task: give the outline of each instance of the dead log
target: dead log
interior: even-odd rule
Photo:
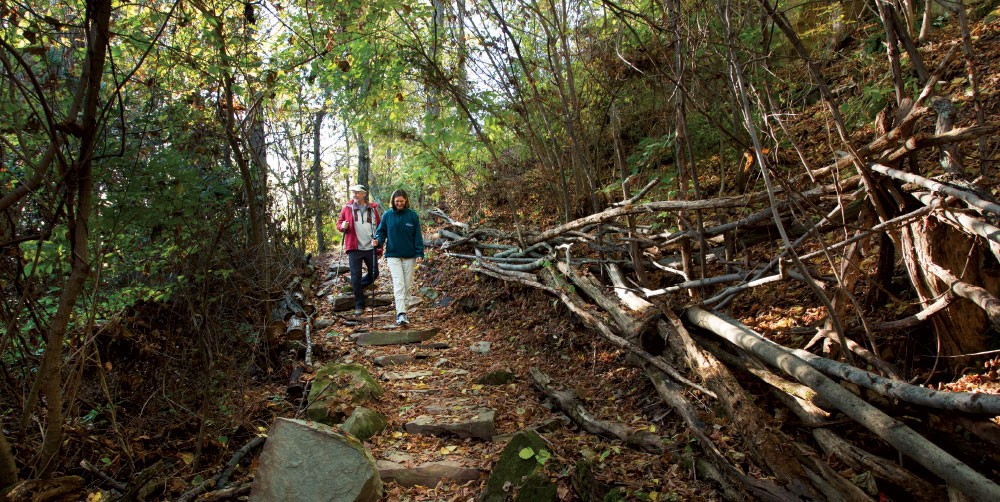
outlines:
[[[637,356],[670,376],[679,382],[714,398],[716,397],[714,393],[703,386],[693,382],[667,363],[663,358],[651,355],[641,347],[617,334],[610,328],[609,324],[598,316],[584,308],[582,300],[574,293],[570,293],[571,288],[550,268],[543,269],[544,278],[549,284],[541,288],[556,296],[589,327],[599,332],[605,339]]]
[[[302,365],[296,365],[292,370],[286,388],[286,399],[293,401],[299,399],[304,395],[305,383],[300,380],[306,368]]]
[[[605,311],[609,313],[616,324],[624,335],[624,338],[630,340],[636,337],[659,316],[659,312],[651,308],[644,310],[644,316],[634,317],[620,308],[619,303],[616,299],[610,298],[604,294],[603,288],[594,277],[588,274],[575,273],[563,263],[557,264],[558,269]]]
[[[706,200],[695,200],[659,201],[642,204],[615,207],[564,224],[545,231],[525,240],[528,245],[536,244],[551,239],[568,231],[579,229],[587,225],[613,219],[630,214],[643,213],[652,213],[664,211],[691,211],[701,209],[716,209],[732,207],[742,207],[750,203],[764,201],[767,195],[758,193],[750,196],[730,197],[724,197]]]
[[[868,501],[869,497],[821,460],[815,452],[783,435],[768,423],[762,410],[754,404],[754,399],[741,387],[728,369],[710,354],[698,347],[677,316],[667,308],[662,311],[669,322],[659,322],[657,326],[666,342],[679,354],[685,355],[693,369],[701,376],[706,385],[719,396],[719,401],[732,421],[732,426],[746,439],[748,454],[756,459],[755,464],[770,471],[782,483],[781,488],[798,499]]]
[[[530,371],[534,384],[544,393],[555,401],[561,409],[585,430],[591,433],[616,438],[630,446],[647,452],[659,454],[663,452],[662,439],[647,430],[633,430],[622,424],[599,419],[590,414],[573,391],[563,390],[558,390],[552,385],[551,378],[536,368],[531,366]]]
[[[710,437],[710,426],[700,419],[694,405],[685,397],[683,387],[665,378],[663,373],[646,364],[645,370],[661,399],[675,410],[688,426],[706,454],[708,461],[712,467],[709,471],[716,482],[732,491],[739,491],[740,497],[729,495],[728,500],[741,500],[750,499],[764,501],[787,501],[795,498],[791,493],[769,480],[759,479],[747,475],[731,463]],[[703,472],[701,465],[697,472]]]
[[[955,276],[949,271],[933,262],[925,262],[925,267],[934,275],[943,281],[948,284],[949,289],[956,295],[966,299],[974,303],[984,311],[989,319],[995,330],[1000,331],[1000,300],[984,288],[967,283]]]
[[[901,181],[916,184],[931,191],[940,193],[960,199],[970,206],[1000,217],[1000,205],[993,201],[985,199],[973,191],[949,184],[939,182],[917,175],[901,171],[890,167],[875,163],[870,166],[872,170]]]
[[[907,383],[902,381],[889,379],[849,365],[821,357],[804,350],[798,349],[789,351],[811,366],[827,375],[839,378],[853,383],[884,396],[931,408],[966,413],[984,414],[993,416],[1000,415],[1000,395],[980,393],[940,391]]]
[[[826,426],[829,414],[807,401],[786,393],[785,389],[799,384],[785,380],[771,372],[767,372],[770,376],[766,381],[771,384],[773,393],[781,401],[806,425],[810,426],[812,435],[816,442],[826,454],[835,456],[858,472],[871,472],[877,479],[886,481],[909,494],[911,500],[930,499],[942,499],[944,490],[903,468],[894,462],[866,451],[851,444]],[[928,496],[936,492],[937,496]]]
[[[305,332],[307,321],[306,317],[292,316],[287,320],[284,334],[286,339],[292,341],[296,341],[304,339]]]
[[[1000,500],[1000,486],[969,467],[939,447],[928,441],[903,423],[890,417],[862,400],[834,382],[784,348],[770,341],[735,321],[693,306],[686,311],[688,320],[698,326],[718,334],[731,343],[748,351],[772,365],[781,369],[802,383],[811,387],[842,412],[942,479],[951,486],[976,500]]]

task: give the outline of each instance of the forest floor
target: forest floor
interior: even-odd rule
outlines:
[[[368,444],[377,460],[404,451],[414,462],[451,461],[485,472],[482,480],[463,484],[442,483],[434,487],[403,487],[389,481],[386,487],[386,500],[416,501],[431,500],[470,500],[481,492],[489,472],[512,433],[545,425],[543,437],[552,447],[553,459],[546,464],[548,474],[558,481],[561,500],[577,500],[572,485],[573,465],[579,458],[592,461],[596,478],[607,485],[623,487],[631,500],[714,500],[711,487],[692,478],[689,470],[681,467],[691,454],[684,426],[658,398],[647,377],[623,352],[583,329],[562,306],[544,294],[470,273],[463,262],[432,250],[418,268],[416,283],[425,301],[410,313],[411,329],[440,328],[440,332],[428,342],[444,342],[449,346],[404,367],[379,368],[370,362],[377,356],[415,352],[410,346],[358,347],[348,335],[358,331],[394,329],[391,306],[369,309],[354,327],[355,317],[332,312],[329,303],[318,301],[320,318],[338,319],[337,323],[315,334],[322,353],[338,360],[362,363],[377,377],[388,372],[423,371],[432,374],[418,379],[380,380],[387,393],[372,407],[389,417],[389,427]],[[630,449],[617,440],[591,435],[570,422],[533,386],[529,371],[533,366],[551,377],[555,383],[573,389],[595,417],[654,432],[666,440],[667,449],[661,456]],[[496,410],[497,439],[493,441],[414,435],[404,432],[404,424],[421,415],[440,415],[442,410],[453,410],[483,405]],[[517,376],[513,383],[496,386],[477,384],[475,379],[493,371],[506,371]],[[378,294],[387,294],[391,281],[384,266],[378,285]],[[489,353],[482,354],[469,349],[475,342],[490,342]],[[331,254],[317,259],[317,271],[323,271],[336,256]]]

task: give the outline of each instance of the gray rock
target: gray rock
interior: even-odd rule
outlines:
[[[378,460],[376,464],[382,481],[394,481],[400,485],[406,487],[417,486],[434,487],[443,480],[449,480],[463,483],[480,479],[482,473],[478,470],[466,467],[457,462],[443,461],[425,463],[414,467],[406,467],[401,464],[388,460]]]
[[[366,441],[372,437],[383,432],[386,428],[388,423],[386,418],[376,411],[363,407],[356,407],[348,419],[339,427],[361,441]]]
[[[490,351],[491,343],[487,341],[478,341],[471,344],[470,351],[482,354],[488,354]]]
[[[308,399],[309,404],[306,410],[306,418],[326,424],[335,424],[341,422],[355,406],[382,395],[385,392],[364,366],[357,364],[342,364],[332,363],[319,369],[312,383]]]
[[[372,502],[381,498],[383,486],[371,454],[355,439],[322,424],[293,419],[279,418],[271,428],[257,467],[249,500],[253,502]]]
[[[404,429],[411,434],[420,434],[440,436],[445,435],[453,435],[463,438],[473,438],[487,440],[491,440],[495,434],[495,410],[487,408],[479,408],[472,410],[465,415],[470,418],[455,420],[444,420],[427,415],[422,415],[405,425]]]
[[[500,370],[488,373],[481,376],[475,380],[475,383],[494,386],[497,385],[504,385],[515,382],[516,378],[515,375],[507,371]]]

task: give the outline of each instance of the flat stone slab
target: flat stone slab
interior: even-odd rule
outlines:
[[[376,464],[382,481],[394,481],[400,485],[406,487],[418,486],[434,487],[443,480],[449,480],[463,483],[480,479],[482,473],[478,469],[468,468],[457,462],[447,461],[430,462],[411,467],[407,467],[401,464],[388,460],[378,460]]]
[[[439,350],[448,349],[452,347],[444,342],[432,342],[434,343],[421,344],[416,347],[419,349],[434,349]]]
[[[436,417],[428,415],[422,415],[405,425],[404,429],[411,434],[418,434],[440,436],[454,435],[460,438],[473,438],[491,441],[495,434],[495,410],[488,408],[476,408],[460,414],[456,417]]]
[[[354,309],[355,301],[353,295],[347,294],[330,297],[326,300],[332,305],[334,311],[345,311]],[[373,298],[367,293],[365,297],[365,302],[369,307],[373,306],[377,307],[388,306],[394,302],[392,296],[376,296]]]
[[[416,353],[412,354],[398,354],[379,356],[373,359],[373,364],[382,367],[405,365],[420,359],[425,359],[430,357],[430,354],[420,353]]]
[[[424,378],[432,376],[434,372],[423,370],[419,370],[421,371],[395,372],[390,371],[382,373],[382,378],[386,380],[406,380]]]
[[[425,330],[386,331],[362,333],[356,338],[356,343],[361,346],[384,345],[398,345],[423,342],[435,336],[440,330],[436,328]]]

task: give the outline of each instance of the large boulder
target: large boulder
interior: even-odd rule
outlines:
[[[294,419],[278,418],[270,430],[258,464],[249,500],[253,502],[374,502],[382,496],[383,485],[374,459],[359,441],[322,424]]]
[[[353,411],[354,407],[381,396],[385,392],[364,366],[357,364],[342,364],[332,363],[319,369],[312,383],[308,399],[309,404],[306,410],[306,417],[311,420],[330,425],[340,423]]]

